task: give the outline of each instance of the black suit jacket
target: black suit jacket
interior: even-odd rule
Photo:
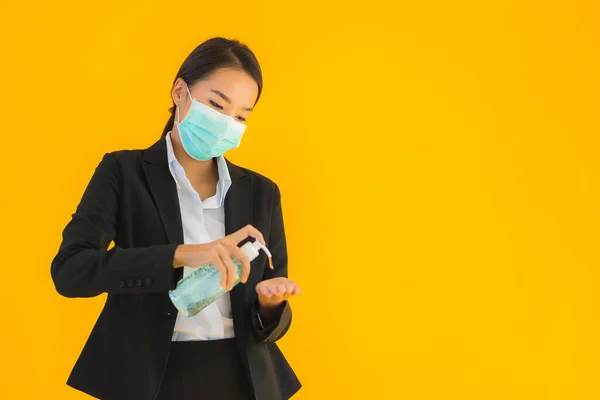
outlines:
[[[175,249],[184,240],[176,185],[167,165],[166,143],[164,138],[148,149],[115,152],[106,154],[96,169],[71,220],[64,230],[62,243],[51,267],[51,274],[57,291],[65,297],[90,297],[108,293],[105,305],[87,342],[67,382],[71,386],[100,399],[153,400],[159,390],[167,362],[177,313],[166,291],[174,289],[183,272],[181,268],[174,270],[172,266]],[[257,400],[277,400],[290,398],[301,386],[275,342],[285,334],[291,323],[291,310],[288,303],[283,304],[278,322],[263,329],[257,321],[257,297],[255,286],[262,280],[287,275],[287,253],[279,190],[273,182],[258,174],[228,163],[232,182],[225,199],[225,226],[227,235],[250,223],[262,232],[272,253],[274,270],[270,269],[266,258],[263,254],[252,262],[251,273],[246,284],[239,284],[230,292],[235,335],[245,369]],[[115,246],[107,250],[112,240]]]

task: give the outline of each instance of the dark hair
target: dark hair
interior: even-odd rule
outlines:
[[[260,98],[263,83],[261,68],[253,52],[245,45],[236,40],[233,40],[217,37],[208,40],[196,47],[185,60],[181,66],[174,80],[174,85],[178,78],[182,78],[190,88],[196,82],[205,78],[219,68],[227,67],[240,68],[250,75],[256,82],[258,86],[258,95],[256,101]],[[171,115],[163,131],[162,138],[173,128],[175,117],[175,104],[169,109]]]

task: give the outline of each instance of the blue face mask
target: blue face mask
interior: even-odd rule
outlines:
[[[204,161],[223,155],[226,152],[239,146],[246,126],[229,116],[220,113],[212,108],[193,99],[188,87],[188,94],[192,102],[189,110],[184,120],[180,122],[179,107],[177,107],[177,120],[176,124],[183,147],[187,154],[194,159]]]

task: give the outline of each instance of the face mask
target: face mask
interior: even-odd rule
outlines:
[[[176,124],[183,147],[189,156],[197,160],[205,161],[222,155],[226,152],[239,146],[241,139],[246,128],[246,126],[229,116],[222,114],[210,107],[198,102],[192,98],[189,88],[187,88],[189,96],[192,102],[189,111],[184,120],[180,122],[179,107],[177,107],[177,120]]]

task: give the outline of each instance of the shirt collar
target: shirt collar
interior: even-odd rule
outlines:
[[[217,189],[215,197],[220,207],[223,203],[227,192],[232,182],[229,170],[225,159],[222,155],[216,158],[219,178],[217,185]],[[178,171],[184,172],[182,167],[175,156],[171,139],[171,131],[165,136],[167,151],[167,157],[169,170],[176,184],[178,189],[181,189]],[[185,174],[183,172],[183,178],[185,178]]]

